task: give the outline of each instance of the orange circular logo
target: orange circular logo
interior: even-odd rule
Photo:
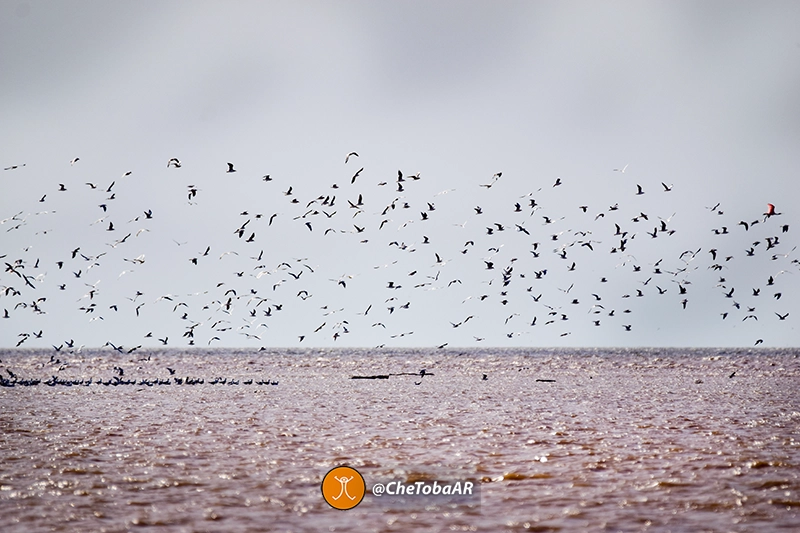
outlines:
[[[321,489],[324,500],[335,509],[346,510],[356,507],[362,500],[366,491],[366,486],[363,478],[357,470],[347,466],[339,466],[329,471],[324,477],[321,485]]]

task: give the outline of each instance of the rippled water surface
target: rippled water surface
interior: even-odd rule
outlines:
[[[422,531],[799,531],[800,523],[800,351],[645,350],[603,351],[365,351],[183,352],[175,350],[127,354],[105,351],[64,354],[51,363],[50,353],[17,351],[0,354],[4,385],[0,393],[0,531],[124,531],[149,526],[160,531]],[[480,485],[480,506],[423,504],[385,509],[369,492],[357,508],[339,512],[323,501],[320,486],[324,474],[342,463],[359,469],[369,487],[378,480],[477,479]],[[355,379],[351,376],[402,374],[383,379]]]

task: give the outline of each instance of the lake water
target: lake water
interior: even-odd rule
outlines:
[[[124,531],[145,528],[161,531],[621,531],[800,531],[800,350],[447,350],[180,351],[158,350],[122,354],[107,350],[72,354],[37,351],[0,352],[3,385],[0,396],[0,531]],[[440,480],[476,482],[478,497],[447,503],[424,497],[393,503],[369,493],[375,483]],[[338,465],[349,465],[362,474],[368,492],[358,507],[341,512],[322,499],[321,482],[326,473]],[[350,379],[391,374],[387,379]]]

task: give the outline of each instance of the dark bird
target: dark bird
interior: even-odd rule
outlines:
[[[234,169],[234,165],[232,163],[228,162],[227,164],[228,168],[227,173],[232,173],[237,171]]]
[[[732,287],[730,291],[726,293],[724,293],[726,298],[732,298],[732,296],[734,292],[735,288]]]

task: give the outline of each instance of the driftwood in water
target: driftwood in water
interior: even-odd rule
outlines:
[[[390,376],[417,376],[421,377],[428,376],[432,376],[435,374],[429,373],[424,369],[419,372],[413,373],[395,373],[384,375],[362,376],[351,376],[351,379],[389,379]]]

